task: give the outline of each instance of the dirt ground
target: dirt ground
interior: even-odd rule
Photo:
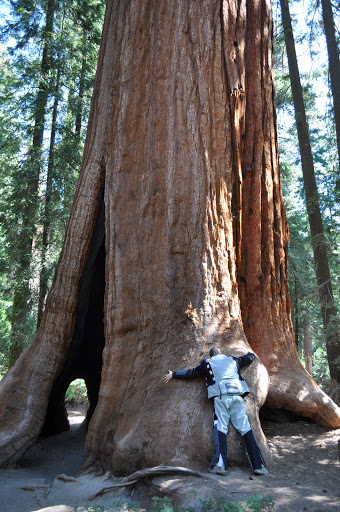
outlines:
[[[274,512],[297,512],[308,511],[312,512],[340,511],[340,469],[338,449],[340,430],[328,431],[312,423],[300,422],[275,423],[267,421],[262,423],[273,453],[273,463],[268,476],[255,477],[248,468],[231,468],[227,476],[208,475],[202,478],[191,476],[159,476],[139,483],[135,485],[108,492],[91,501],[90,497],[104,487],[111,485],[114,481],[104,477],[85,475],[76,477],[84,453],[84,433],[79,427],[84,417],[82,409],[72,409],[70,413],[71,431],[55,436],[37,440],[15,469],[0,470],[0,512],[82,512],[88,510],[100,510],[100,505],[107,507],[112,512],[116,511],[117,499],[124,502],[138,501],[149,511],[151,507],[150,500],[152,496],[170,496],[173,503],[185,507],[193,507],[196,512],[200,511],[200,501],[223,496],[228,500],[236,502],[255,495],[261,495],[272,499],[275,504]]]

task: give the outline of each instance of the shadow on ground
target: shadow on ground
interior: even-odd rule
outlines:
[[[340,468],[338,456],[337,442],[340,437],[340,430],[328,431],[312,423],[302,422],[277,423],[263,422],[263,427],[273,453],[273,463],[268,477],[254,477],[249,468],[231,468],[227,476],[209,475],[205,479],[191,476],[161,476],[147,479],[131,487],[127,487],[103,494],[93,501],[88,498],[101,489],[112,484],[113,480],[87,475],[76,477],[83,457],[85,434],[79,427],[84,417],[83,410],[73,409],[70,413],[71,431],[47,438],[39,439],[26,454],[15,469],[0,470],[0,512],[31,512],[35,511],[54,512],[72,512],[78,507],[78,512],[85,511],[84,505],[108,507],[110,512],[115,512],[114,501],[139,501],[145,509],[150,510],[152,496],[169,496],[174,504],[184,507],[192,507],[199,512],[201,500],[208,501],[222,496],[231,501],[239,501],[255,495],[259,495],[274,499],[276,512],[317,512],[340,511]]]

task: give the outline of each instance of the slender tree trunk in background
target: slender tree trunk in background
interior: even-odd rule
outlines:
[[[62,70],[61,53],[59,49],[57,57],[57,73],[54,91],[54,101],[52,115],[50,142],[48,160],[47,175],[45,193],[45,203],[43,217],[43,228],[42,243],[40,265],[39,294],[38,301],[37,324],[37,328],[39,328],[44,310],[46,297],[48,290],[48,280],[49,276],[47,256],[50,242],[50,232],[52,207],[53,182],[55,151],[55,143],[57,128],[57,118],[59,105],[61,74]],[[63,38],[66,12],[66,6],[64,6],[61,27],[60,37]]]
[[[337,326],[338,320],[333,295],[331,278],[329,269],[326,239],[324,235],[317,188],[307,120],[305,110],[292,28],[288,0],[280,0],[284,32],[295,113],[302,167],[306,202],[310,228],[320,303],[326,343],[327,356],[331,377],[340,382],[340,365],[335,362],[340,355],[340,346],[339,331]]]
[[[41,267],[40,273],[39,288],[38,310],[37,321],[37,327],[39,327],[43,313],[45,304],[45,300],[48,289],[48,265],[47,256],[50,238],[51,213],[52,207],[53,181],[54,159],[55,137],[56,137],[57,119],[59,99],[59,94],[61,70],[59,66],[57,73],[56,84],[54,93],[55,97],[52,116],[52,120],[49,152],[45,196],[45,204],[43,218],[43,233],[42,240],[41,259],[40,263]]]
[[[306,322],[304,330],[304,345],[305,363],[306,369],[311,376],[312,374],[312,359],[313,353],[312,340],[311,329],[310,320],[306,318]]]
[[[84,94],[84,84],[86,68],[86,57],[85,53],[86,43],[86,39],[85,37],[84,45],[82,63],[81,73],[79,79],[79,92],[77,100],[77,107],[75,125],[75,134],[76,138],[80,139],[81,130],[82,122],[83,100]]]
[[[48,86],[49,72],[51,65],[51,49],[53,25],[55,6],[55,0],[49,0],[46,9],[46,22],[44,32],[44,44],[40,70],[41,76],[36,101],[33,137],[27,160],[24,165],[26,185],[24,207],[22,214],[23,221],[20,230],[18,248],[19,260],[15,277],[15,283],[12,312],[10,349],[9,347],[9,367],[11,367],[24,349],[25,339],[25,331],[30,313],[31,292],[30,287],[33,240],[35,235],[38,209],[38,198],[40,178],[42,163],[42,146],[45,123],[45,117],[48,95]]]
[[[322,0],[322,9],[323,21],[327,45],[329,66],[329,70],[332,94],[333,98],[334,117],[335,123],[337,141],[338,155],[339,162],[338,163],[338,176],[337,185],[339,195],[340,193],[340,69],[339,52],[336,35],[332,4],[330,0]]]
[[[244,401],[250,421],[267,462],[271,456],[259,422],[259,410],[268,395],[268,372],[272,375],[268,397],[273,407],[285,407],[327,426],[340,427],[340,410],[315,384],[299,362],[292,331],[286,272],[288,233],[280,185],[274,101],[271,4],[264,0],[160,0],[108,0],[83,162],[62,253],[36,338],[0,384],[0,424],[5,435],[0,435],[1,465],[18,459],[43,428],[46,433],[64,426],[63,403],[66,390],[73,377],[84,376],[90,396],[84,468],[108,469],[118,475],[162,463],[204,468],[210,462],[212,409],[206,398],[204,382],[173,382],[165,387],[160,380],[168,368],[194,367],[214,344],[229,354],[241,354],[253,347],[267,368],[257,359],[244,373],[252,392]],[[230,459],[239,464],[245,462],[240,436],[230,427]]]

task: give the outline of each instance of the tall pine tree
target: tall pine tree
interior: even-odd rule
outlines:
[[[340,352],[339,332],[337,328],[337,317],[333,294],[332,285],[329,267],[326,241],[324,233],[320,208],[318,191],[315,177],[313,157],[311,147],[310,138],[302,90],[289,8],[288,0],[280,0],[281,9],[291,85],[292,91],[302,167],[305,193],[314,257],[315,269],[317,279],[322,318],[324,327],[328,360],[331,377],[340,382],[340,368],[337,362]]]
[[[34,114],[31,144],[28,149],[27,156],[22,165],[22,175],[24,198],[21,224],[18,236],[18,242],[16,258],[17,262],[12,311],[12,328],[9,355],[9,368],[14,363],[24,348],[25,336],[25,328],[30,312],[31,295],[30,286],[33,243],[36,232],[39,201],[39,190],[42,168],[43,135],[45,127],[46,113],[49,91],[49,76],[52,62],[52,40],[55,9],[55,0],[48,0],[44,14],[44,26],[41,32],[41,45],[42,53],[39,72],[39,82],[38,89],[34,103]],[[24,17],[29,16],[29,9],[35,9],[33,2],[27,7],[27,3],[20,0],[13,4],[17,18],[21,18],[24,11]],[[22,28],[26,31],[25,36],[29,40],[30,24]]]

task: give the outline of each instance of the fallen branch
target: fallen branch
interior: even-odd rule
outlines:
[[[191,470],[187,468],[162,465],[137,471],[133,473],[127,477],[122,478],[122,480],[110,486],[105,487],[100,490],[95,494],[88,499],[92,500],[100,495],[117,488],[122,487],[133,485],[142,479],[147,478],[152,476],[156,476],[170,474],[181,474],[194,476],[207,479],[205,478],[215,479],[210,475],[197,471]]]

